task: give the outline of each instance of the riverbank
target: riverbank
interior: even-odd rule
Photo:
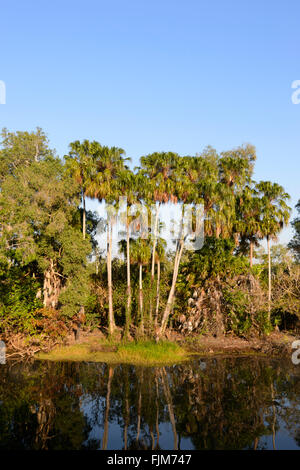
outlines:
[[[79,343],[54,348],[51,352],[43,353],[38,353],[35,358],[40,359],[54,361],[75,361],[98,362],[104,362],[110,364],[127,364],[155,366],[166,365],[182,362],[190,359],[192,353],[187,350],[175,342],[166,341],[162,341],[157,344],[152,341],[145,341],[122,343],[106,339],[100,339],[94,335],[90,336]]]
[[[290,357],[292,353],[292,342],[298,338],[288,333],[275,332],[263,338],[255,338],[248,340],[229,335],[219,338],[201,335],[183,336],[176,333],[169,333],[167,340],[157,343],[150,341],[144,341],[123,343],[118,340],[110,340],[98,332],[84,334],[79,342],[72,341],[67,345],[56,347],[51,351],[46,353],[41,352],[36,355],[36,359],[55,361],[74,361],[103,362],[111,364],[127,363],[146,366],[167,365],[182,362],[190,359],[194,356],[221,355],[259,355],[273,357]]]

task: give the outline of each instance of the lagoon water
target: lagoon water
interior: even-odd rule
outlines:
[[[239,357],[217,358],[208,357],[169,367],[138,367],[127,365],[110,366],[102,363],[58,363],[43,361],[28,363],[11,363],[0,366],[0,449],[79,449],[183,449],[300,449],[300,366],[295,366],[288,359],[281,361],[262,358]]]

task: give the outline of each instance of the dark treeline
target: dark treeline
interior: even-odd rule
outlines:
[[[299,271],[299,220],[294,221],[295,236],[290,246],[295,258],[284,248],[271,249],[270,244],[289,220],[288,194],[279,184],[267,181],[255,182],[253,176],[256,149],[249,144],[218,154],[211,146],[195,156],[180,156],[173,152],[159,152],[140,157],[139,166],[132,171],[123,149],[104,146],[95,141],[76,141],[70,144],[70,152],[62,159],[56,156],[42,130],[12,133],[3,129],[0,155],[0,302],[1,334],[5,339],[18,334],[34,342],[47,341],[57,342],[71,331],[73,318],[83,305],[86,316],[86,326],[105,328],[111,336],[120,327],[124,338],[147,336],[161,338],[169,326],[184,331],[196,331],[217,334],[232,332],[237,334],[264,333],[278,325],[283,328],[293,328],[299,315],[300,290]],[[171,251],[160,235],[161,219],[160,208],[169,202],[180,207],[184,204],[203,204],[205,245],[197,251],[187,250],[184,230],[180,230],[178,239]],[[114,216],[101,221],[98,215],[86,209],[87,198],[103,201],[118,210],[120,196],[127,196],[127,211],[123,220],[125,228],[123,239],[119,244],[120,257],[114,259],[112,251]],[[131,215],[135,203],[144,203],[150,223],[150,207],[154,205],[154,230],[140,238],[131,238],[132,223],[139,224],[139,217]],[[256,249],[263,238],[267,240],[268,252],[259,261]],[[96,236],[100,229],[106,232],[106,246],[100,246]]]

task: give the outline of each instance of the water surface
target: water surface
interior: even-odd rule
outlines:
[[[111,366],[98,363],[59,363],[38,361],[28,364],[20,363],[0,365],[0,449],[168,449],[300,449],[300,366],[293,366],[289,360],[281,361],[266,359],[239,357],[198,359],[178,366],[149,368],[126,365]]]

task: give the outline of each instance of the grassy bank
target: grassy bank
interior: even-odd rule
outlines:
[[[104,362],[112,364],[125,363],[148,366],[173,364],[184,361],[189,359],[190,355],[187,351],[175,343],[164,341],[157,344],[151,341],[146,341],[134,342],[123,344],[115,344],[112,342],[97,342],[93,341],[56,348],[49,353],[39,353],[36,358],[41,359],[55,361],[76,361],[99,362]]]
[[[71,361],[104,362],[110,364],[126,363],[135,365],[154,366],[170,365],[188,360],[195,356],[222,355],[262,355],[272,357],[282,357],[291,355],[291,345],[295,337],[287,334],[279,333],[273,333],[267,337],[248,340],[232,336],[228,337],[224,336],[217,338],[210,336],[197,335],[190,337],[182,337],[172,341],[162,341],[158,343],[151,341],[143,341],[123,343],[116,339],[112,340],[102,337],[89,335],[82,342],[66,346],[57,347],[48,353],[40,353],[34,357],[38,359],[56,361]]]

